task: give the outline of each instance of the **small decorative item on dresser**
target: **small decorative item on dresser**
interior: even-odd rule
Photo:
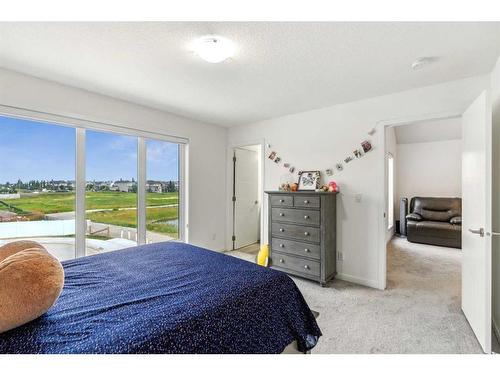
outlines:
[[[326,170],[325,172],[327,176],[332,176],[333,174],[333,170],[331,169],[326,169]]]
[[[276,157],[276,153],[277,152],[273,151],[269,154],[268,158],[271,160],[274,160]]]
[[[310,190],[314,191],[319,188],[320,178],[320,172],[318,171],[300,171],[299,174],[298,190]]]
[[[342,163],[337,163],[336,166],[336,168],[338,171],[342,171],[343,169],[343,167]]]

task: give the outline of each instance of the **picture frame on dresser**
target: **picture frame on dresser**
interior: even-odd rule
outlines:
[[[336,273],[336,197],[337,193],[331,192],[299,191],[295,192],[283,191],[266,191],[269,197],[268,202],[268,226],[270,253],[270,267],[297,276],[316,281],[322,286],[326,286],[327,282],[335,277]]]
[[[299,191],[314,191],[318,189],[320,185],[320,171],[299,171],[298,174],[299,175],[298,188]]]

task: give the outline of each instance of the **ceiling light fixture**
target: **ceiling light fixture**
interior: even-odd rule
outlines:
[[[205,36],[195,41],[192,48],[195,54],[204,60],[211,63],[219,63],[233,56],[235,51],[234,44],[229,40],[225,38],[218,36]]]

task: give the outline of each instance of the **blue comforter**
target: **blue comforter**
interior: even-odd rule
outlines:
[[[313,347],[321,334],[314,317],[295,284],[286,274],[226,255],[181,243],[159,243],[63,262],[65,273],[65,285],[59,300],[46,314],[27,324],[0,335],[0,353],[279,353],[294,340],[298,342],[299,350],[306,351]]]

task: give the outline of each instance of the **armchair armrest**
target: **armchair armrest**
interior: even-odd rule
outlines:
[[[420,221],[422,220],[422,216],[416,213],[411,213],[406,216],[406,218],[407,220],[412,221]]]
[[[460,216],[456,216],[450,219],[450,223],[454,225],[461,225],[462,223],[462,217]]]

